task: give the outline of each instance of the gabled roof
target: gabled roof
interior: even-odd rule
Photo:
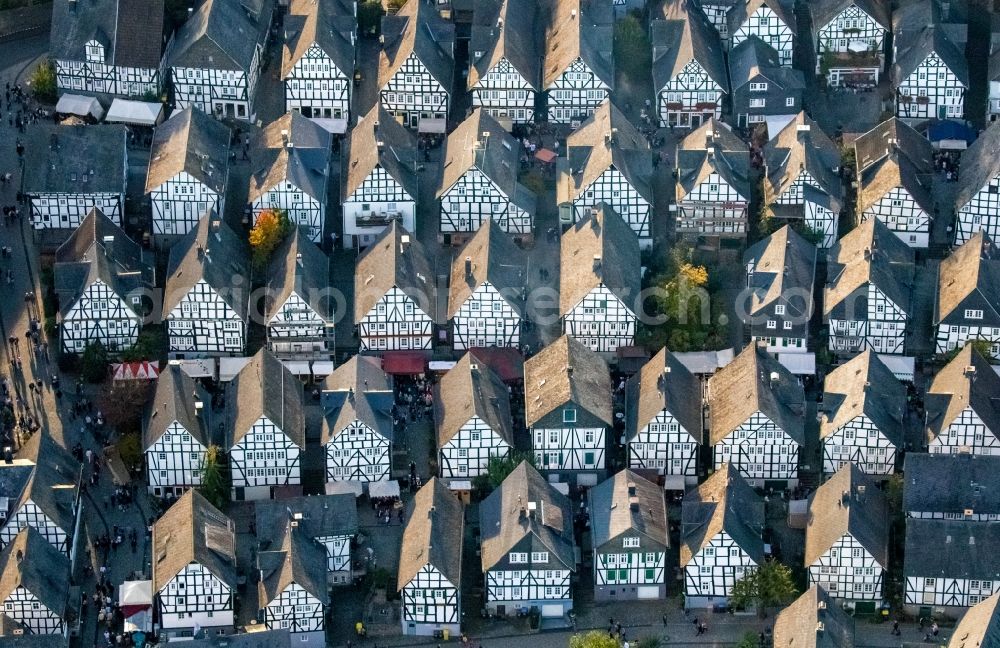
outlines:
[[[610,380],[607,365],[600,355],[584,346],[569,335],[564,335],[525,361],[525,424],[530,427],[557,408],[572,402],[608,425],[613,425]]]
[[[352,4],[349,0],[291,0],[287,13],[283,20],[285,36],[282,57],[281,77],[286,78],[314,44],[329,57],[340,72],[348,77],[352,77],[355,65],[355,41],[357,25]]]
[[[480,505],[481,553],[483,573],[488,572],[525,538],[531,536],[539,548],[549,551],[564,568],[576,572],[576,566],[574,554],[573,511],[569,498],[555,490],[536,469],[526,462],[522,462]]]
[[[249,288],[248,269],[249,253],[246,244],[220,217],[213,213],[207,213],[200,218],[198,225],[170,248],[162,312],[167,315],[199,281],[203,280],[217,292],[230,308],[242,319],[246,319],[247,303],[243,297]],[[237,282],[236,277],[243,281]]]
[[[599,105],[591,116],[575,131],[569,134],[566,141],[566,157],[557,160],[558,175],[556,189],[556,202],[560,204],[576,201],[605,171],[612,167],[619,171],[636,192],[650,204],[653,200],[652,180],[653,176],[652,153],[646,140],[631,121],[609,100]]]
[[[760,564],[764,559],[764,544],[762,538],[765,519],[763,501],[753,490],[732,464],[724,464],[694,490],[688,492],[682,500],[680,565],[685,567],[719,532],[725,532],[755,563]]]
[[[275,251],[268,269],[268,274],[265,316],[269,322],[279,311],[282,306],[294,292],[325,320],[332,323],[334,306],[331,299],[323,293],[330,284],[330,261],[320,248],[297,228],[281,243]]]
[[[682,201],[686,195],[695,189],[713,173],[717,174],[745,199],[750,200],[750,157],[747,145],[722,122],[712,118],[690,133],[679,142],[676,157],[678,179],[676,187],[676,201]]]
[[[527,263],[525,254],[491,217],[483,224],[455,257],[452,263],[449,290],[448,317],[453,318],[477,288],[487,282],[496,289],[518,314],[524,314],[524,295],[527,284]]]
[[[435,80],[450,94],[452,87],[455,63],[452,52],[455,36],[455,29],[453,24],[442,19],[434,6],[421,0],[408,0],[395,14],[382,17],[381,30],[383,45],[380,51],[378,82],[380,88],[384,88],[411,54],[415,55]]]
[[[629,379],[625,392],[626,403],[625,422],[626,440],[633,441],[641,429],[651,422],[665,408],[687,432],[695,443],[702,443],[703,434],[702,415],[702,393],[700,380],[670,352],[664,347],[645,364],[640,371]]]
[[[969,87],[969,72],[964,50],[967,37],[966,28],[959,16],[951,14],[951,7],[959,11],[961,3],[956,2],[948,3],[950,9],[945,12],[939,0],[916,0],[902,5],[893,12],[893,28],[895,48],[895,59],[893,69],[893,81],[895,85],[901,84],[932,53],[936,53],[964,87]]]
[[[1000,592],[983,600],[968,610],[962,617],[952,633],[947,648],[997,648],[1000,644],[1000,611],[997,606],[1000,601]]]
[[[540,92],[541,65],[539,15],[541,11],[539,4],[531,0],[476,0],[473,4],[473,22],[469,47],[471,63],[466,86],[471,89],[504,58],[517,70],[532,89]],[[474,58],[475,51],[484,52],[480,58]]]
[[[853,648],[855,644],[855,623],[841,607],[836,600],[832,599],[822,586],[814,585],[775,616],[773,646],[793,646],[797,648]]]
[[[892,29],[889,0],[811,0],[808,5],[813,32],[817,33],[844,11],[853,5],[864,12],[887,30]]]
[[[228,160],[230,129],[224,123],[197,109],[189,107],[174,114],[166,121],[157,126],[154,132],[144,193],[150,193],[181,172],[186,172],[221,197],[225,194],[228,175]]]
[[[227,400],[229,407],[227,414],[229,429],[229,448],[233,447],[252,431],[252,426],[262,417],[267,417],[281,433],[301,449],[305,448],[305,423],[302,385],[292,373],[266,349],[262,349],[248,362],[231,383],[231,394]]]
[[[860,186],[858,194],[858,213],[862,212],[884,197],[886,193],[898,186],[904,187],[921,208],[928,213],[934,213],[934,199],[931,193],[931,177],[933,173],[933,149],[928,140],[897,118],[890,118],[855,140],[855,149]]]
[[[70,126],[41,123],[29,126],[24,140],[33,144],[25,151],[23,175],[24,192],[28,194],[49,193],[88,194],[103,193],[120,194],[124,192],[126,179],[126,127],[120,124],[110,125]]]
[[[967,298],[975,294],[979,295],[986,306],[983,320],[977,324],[983,326],[1000,326],[1000,252],[986,233],[980,230],[940,263],[938,275],[938,289],[933,322],[937,324],[950,321],[967,322],[963,313],[957,312]]]
[[[454,438],[465,424],[475,415],[509,445],[514,445],[510,397],[507,386],[487,365],[479,363],[471,354],[466,353],[441,379],[434,391],[434,417],[437,430],[438,448],[442,447]]]
[[[711,425],[709,442],[713,445],[724,439],[757,412],[763,413],[800,446],[805,444],[803,410],[805,400],[803,388],[798,379],[774,358],[754,345],[749,345],[731,363],[721,369],[709,379],[708,397]]]
[[[89,2],[67,1],[53,3],[49,53],[54,60],[87,61],[86,45],[89,40],[96,40],[105,47],[105,63],[122,67],[159,68],[164,44],[164,0],[93,0]],[[142,20],[134,19],[141,14]]]
[[[691,0],[667,0],[662,6],[662,12],[654,13],[655,19],[650,24],[650,36],[653,48],[652,67],[654,90],[659,91],[692,60],[698,62],[712,80],[725,92],[729,92],[728,75],[721,42],[717,32]]]
[[[906,389],[872,350],[866,350],[829,373],[825,378],[822,409],[826,414],[820,423],[820,439],[824,439],[860,415],[865,415],[896,448],[902,447],[904,439],[903,416],[906,403]]]
[[[242,2],[231,0],[205,0],[175,34],[173,43],[166,53],[167,66],[240,71],[249,72],[258,46],[263,44],[270,24],[274,0],[262,0]],[[248,2],[253,2],[255,11],[248,9]]]
[[[438,477],[432,477],[417,493],[414,497],[403,533],[399,557],[397,584],[400,591],[416,577],[421,568],[429,564],[436,569],[457,588],[461,587],[462,550],[464,534],[464,505]]]
[[[547,89],[578,59],[582,60],[593,73],[610,88],[614,88],[614,66],[612,54],[613,22],[610,4],[596,0],[553,0],[545,29],[542,78],[542,87]]]
[[[406,192],[415,201],[418,193],[417,177],[414,170],[417,163],[417,149],[415,137],[378,103],[368,113],[360,118],[357,124],[349,133],[341,152],[341,199],[346,202],[377,167],[381,166]]]
[[[326,378],[321,387],[321,406],[324,412],[320,442],[325,445],[354,421],[359,420],[380,435],[391,441],[393,437],[393,420],[391,412],[394,401],[394,391],[391,377],[382,370],[380,358],[368,356],[354,355]]]
[[[561,235],[560,311],[564,316],[571,311],[594,289],[604,286],[631,312],[636,311],[636,300],[640,294],[641,263],[638,239],[631,227],[608,205],[601,203],[589,215],[574,224]]]
[[[727,13],[728,33],[734,35],[742,25],[760,8],[765,6],[771,10],[775,16],[785,24],[794,36],[798,33],[797,26],[794,14],[786,8],[782,0],[748,0],[744,2],[736,2]]]
[[[354,319],[357,323],[370,312],[378,300],[394,287],[402,291],[433,319],[436,313],[436,290],[429,257],[424,245],[394,220],[365,251],[358,259],[355,274],[355,298]]]
[[[954,422],[966,408],[971,407],[994,435],[1000,436],[1000,378],[989,363],[971,344],[967,344],[953,359],[940,370],[931,383],[925,399],[927,432],[928,439],[933,439]]]
[[[641,534],[655,543],[664,547],[670,547],[666,507],[663,488],[647,480],[630,470],[624,469],[590,490],[592,540],[595,551],[623,533],[633,531]]]
[[[326,553],[322,546],[298,527],[292,527],[290,523],[285,527],[281,547],[262,551],[257,554],[257,564],[260,574],[258,585],[259,606],[265,607],[279,597],[289,585],[295,584],[324,604],[329,602],[327,582],[327,560]]]
[[[58,527],[70,537],[73,533],[76,517],[74,510],[81,477],[81,469],[79,463],[47,433],[38,433],[23,443],[13,464],[4,464],[0,469],[0,495],[10,498],[9,511],[18,511],[29,501],[33,503]]]
[[[965,511],[971,511],[974,516],[1000,515],[1000,456],[983,454],[957,453],[942,454],[913,452],[906,455],[904,466],[904,483],[902,509],[906,514],[918,512],[964,516]]]
[[[175,420],[188,431],[194,440],[206,447],[217,441],[213,437],[208,419],[211,409],[211,402],[208,395],[200,385],[177,365],[170,364],[158,376],[154,392],[144,415],[143,434],[143,450],[149,450]],[[204,406],[199,409],[195,404],[199,402]]]
[[[152,577],[154,592],[160,592],[183,569],[191,563],[200,564],[226,585],[235,589],[237,585],[235,546],[235,527],[232,521],[195,490],[189,490],[174,503],[153,526],[152,537]]]
[[[805,566],[812,566],[846,534],[850,534],[884,569],[889,567],[889,540],[890,512],[887,500],[874,479],[866,474],[853,462],[849,462],[832,477],[818,488],[809,498],[805,551]]]
[[[791,68],[781,66],[778,53],[772,46],[766,43],[759,37],[755,35],[745,39],[729,53],[729,64],[730,78],[734,92],[761,75],[783,89],[803,89],[805,84],[802,72]]]
[[[154,269],[144,261],[142,247],[132,241],[122,229],[116,225],[97,208],[93,208],[66,242],[56,250],[54,269],[54,289],[60,299],[60,308],[63,314],[67,313],[81,295],[94,281],[99,280],[109,286],[124,302],[127,308],[134,310],[131,300],[127,298],[131,293],[146,287],[152,287],[154,282]]]
[[[842,186],[840,177],[835,170],[840,168],[841,162],[840,150],[815,121],[802,111],[764,146],[764,155],[767,168],[766,182],[769,186],[770,195],[777,197],[784,193],[797,179],[802,171],[807,171],[819,187],[839,204],[842,198]]]
[[[0,599],[5,601],[17,588],[22,587],[35,596],[46,609],[61,619],[70,609],[67,601],[70,577],[70,561],[63,553],[54,547],[33,527],[28,526],[21,530],[0,554]]]
[[[789,316],[808,317],[812,309],[812,295],[815,276],[817,252],[815,247],[792,229],[788,224],[747,249],[743,256],[743,266],[753,265],[754,269],[748,280],[748,286],[751,290],[751,301],[748,315],[752,316],[780,302],[787,305]],[[806,294],[809,298],[803,299]]]
[[[1000,543],[1000,526],[994,522],[908,518],[906,522],[905,554],[903,577],[929,577],[994,581],[1000,579],[1000,552],[996,551]]]
[[[297,522],[299,531],[311,538],[323,538],[341,535],[355,535],[358,531],[358,517],[355,496],[352,492],[332,495],[314,495],[286,498],[279,500],[258,500],[254,502],[258,547],[262,550],[280,547],[284,540],[285,533],[291,521]]]
[[[954,204],[956,211],[962,209],[979,192],[984,189],[993,178],[1000,174],[1000,157],[996,154],[1000,147],[1000,124],[991,123],[979,135],[975,142],[966,150],[962,152],[960,168],[957,183],[957,190]]]
[[[326,189],[329,178],[330,154],[332,143],[332,135],[316,122],[303,116],[298,111],[291,111],[267,125],[256,142],[250,156],[252,173],[250,177],[248,200],[253,202],[278,185],[289,182],[319,202],[325,203],[327,196]]]

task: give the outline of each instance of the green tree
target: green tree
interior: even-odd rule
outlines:
[[[381,18],[384,14],[384,10],[381,3],[377,0],[366,0],[359,4],[357,12],[359,29],[362,35],[368,35],[373,36],[379,31]]]
[[[256,221],[249,235],[249,241],[251,248],[253,265],[260,270],[267,265],[274,251],[291,232],[293,226],[285,211],[280,209],[269,209],[262,212],[257,216]]]
[[[485,473],[478,475],[474,480],[474,486],[478,491],[487,492],[496,488],[524,461],[535,467],[535,458],[532,452],[512,450],[507,456],[499,457],[494,456],[489,459]]]
[[[39,64],[31,73],[28,83],[34,96],[39,102],[52,104],[56,102],[57,98],[57,91],[55,67],[51,60],[46,59]]]
[[[617,22],[614,28],[613,51],[615,66],[630,78],[635,84],[641,84],[649,80],[651,72],[651,55],[652,49],[645,27],[635,15],[629,14]]]
[[[161,327],[154,325],[144,327],[140,332],[135,344],[121,353],[121,360],[124,362],[131,362],[162,359],[165,352],[164,335]]]
[[[766,608],[786,604],[795,598],[798,593],[793,581],[791,570],[786,566],[774,560],[767,560],[756,568],[746,570],[742,578],[735,582],[730,598],[732,605],[738,608],[745,608],[752,604],[757,606],[758,615],[763,618]]]
[[[224,454],[220,448],[213,444],[207,449],[201,470],[201,482],[200,493],[217,508],[223,511],[230,500],[230,486],[227,472],[224,465]]]
[[[88,382],[96,384],[102,382],[107,376],[109,359],[107,350],[102,343],[97,342],[87,344],[81,358],[81,377]]]
[[[568,648],[620,648],[620,644],[617,638],[609,637],[607,633],[602,631],[595,630],[582,634],[574,634],[569,639]]]
[[[152,390],[153,382],[144,380],[110,380],[104,384],[98,398],[98,404],[105,416],[107,425],[122,435],[137,434],[141,431],[142,416]]]
[[[119,455],[128,469],[131,470],[142,464],[143,454],[142,443],[139,434],[136,432],[123,435],[119,440],[117,444]]]
[[[759,648],[759,637],[752,632],[746,632],[736,646],[736,648]]]

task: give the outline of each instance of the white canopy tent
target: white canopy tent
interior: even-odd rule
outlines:
[[[806,375],[815,376],[816,372],[815,353],[778,353],[778,362],[795,375]]]
[[[368,493],[371,498],[399,498],[400,494],[400,488],[398,480],[391,480],[387,481],[373,482],[368,483]]]
[[[109,122],[143,126],[157,126],[163,119],[163,107],[159,103],[135,101],[117,98],[114,99],[104,121]]]
[[[363,495],[363,487],[361,482],[355,481],[335,481],[325,483],[325,495],[348,494],[352,494],[356,497]]]
[[[907,356],[884,354],[878,354],[879,358],[894,375],[898,379],[902,381],[911,382],[914,380],[915,370],[915,358],[911,356]]]
[[[149,632],[152,628],[152,581],[145,580],[141,581],[124,581],[119,589],[119,605],[125,617],[124,628],[126,632]]]
[[[96,98],[72,94],[64,94],[59,99],[56,106],[56,113],[77,115],[83,117],[90,117],[98,121],[104,117],[105,111]]]
[[[692,373],[698,375],[706,375],[713,374],[719,369],[729,364],[734,358],[734,350],[730,348],[718,351],[692,352],[677,352],[673,354],[678,360],[682,364]]]

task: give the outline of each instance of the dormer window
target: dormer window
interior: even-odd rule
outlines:
[[[984,315],[984,311],[977,309],[965,309],[965,319],[982,319]]]

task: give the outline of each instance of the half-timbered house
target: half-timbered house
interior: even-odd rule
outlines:
[[[700,9],[707,21],[716,31],[722,43],[726,43],[729,35],[728,28],[728,15],[730,10],[740,0],[694,0],[694,5]]]
[[[775,616],[773,636],[774,646],[794,646],[804,648],[851,648],[856,645],[855,638],[855,622],[847,612],[840,608],[822,586],[813,585],[793,602]]]
[[[675,193],[676,231],[681,237],[690,238],[708,237],[719,238],[746,238],[747,217],[751,191],[750,172],[750,157],[747,145],[724,124],[713,118],[689,134],[679,143],[676,158],[677,183]]]
[[[650,37],[653,49],[652,68],[654,90],[657,94],[657,110],[660,125],[697,128],[706,120],[721,118],[723,97],[729,92],[728,74],[718,33],[713,29],[700,9],[695,6],[692,0],[669,0],[662,5],[662,10],[650,24]]]
[[[525,422],[530,431],[537,466],[548,474],[572,476],[578,485],[594,485],[605,469],[606,432],[613,425],[610,378],[607,365],[599,355],[568,335],[564,335],[525,361]]]
[[[255,98],[266,41],[270,29],[274,0],[205,0],[176,33],[165,55],[166,66],[170,69],[175,104],[177,108],[194,107],[218,118],[234,118],[244,121],[256,120]]]
[[[68,614],[73,607],[68,600],[71,571],[69,559],[51,546],[39,532],[29,527],[19,532],[0,554],[0,599],[5,617],[18,623],[30,635],[57,635],[68,636],[70,627]]]
[[[258,598],[261,613],[258,617],[269,630],[288,629],[297,645],[316,646],[326,646],[325,633],[329,601],[326,573],[326,556],[323,548],[300,527],[295,519],[287,520],[280,544],[260,551],[256,555],[256,565],[259,571]]]
[[[805,112],[801,112],[764,146],[765,175],[763,182],[763,200],[772,217],[783,220],[802,222],[811,231],[823,236],[818,247],[829,248],[836,244],[838,233],[838,221],[843,202],[843,189],[840,174],[841,153],[839,148]]]
[[[355,355],[326,378],[321,387],[321,404],[324,414],[321,430],[320,442],[325,451],[326,482],[349,481],[363,483],[390,480],[392,455],[391,451],[394,435],[392,411],[394,396],[392,378],[382,370],[380,359],[367,356]]]
[[[1000,116],[1000,50],[994,50],[989,58],[987,71],[988,91],[986,120],[991,123],[996,121]]]
[[[735,49],[744,41],[755,36],[777,52],[780,66],[792,67],[793,48],[797,30],[795,16],[781,0],[748,0],[744,2],[735,2],[726,15],[728,36],[727,42],[731,51]]]
[[[701,382],[670,352],[665,347],[645,364],[641,370],[627,382],[625,392],[625,438],[628,450],[628,467],[639,472],[652,471],[663,476],[664,487],[673,490],[684,490],[685,486],[697,483],[697,457],[703,434],[702,397]]]
[[[885,35],[892,27],[890,16],[890,3],[885,0],[817,0],[809,4],[813,42],[816,59],[815,74],[824,76],[829,87],[873,88],[878,84],[884,70],[885,60]]]
[[[923,248],[928,247],[931,222],[935,209],[932,187],[933,173],[933,148],[924,137],[900,120],[892,117],[858,138],[854,142],[858,184],[856,212],[860,221],[878,217],[910,247]]]
[[[684,574],[684,604],[686,609],[726,607],[735,582],[764,562],[764,543],[762,537],[765,519],[763,500],[755,493],[736,467],[730,464],[722,464],[700,486],[686,494],[682,502],[680,541],[680,566]]]
[[[961,163],[957,178],[958,187],[954,204],[956,216],[955,229],[955,245],[960,246],[971,238],[977,231],[984,231],[991,240],[1000,240],[1000,156],[995,155],[1000,148],[1000,125],[991,125],[981,132],[975,142],[966,150],[962,152]]]
[[[913,120],[944,119],[960,119],[964,113],[964,97],[969,85],[969,70],[965,55],[967,24],[957,13],[961,4],[944,0],[919,0],[901,5],[893,14],[893,85],[896,90],[896,113],[899,118]]]
[[[95,208],[56,252],[54,268],[54,289],[59,300],[60,339],[64,353],[82,353],[89,344],[99,344],[114,354],[135,345],[154,283],[154,270],[143,258],[142,248],[128,237],[125,232]]]
[[[140,97],[151,95],[158,97],[164,85],[162,74],[162,56],[164,48],[164,0],[102,0],[95,2],[67,1],[53,3],[49,53],[55,64],[56,84],[59,91]],[[141,14],[142,20],[134,19]]]
[[[457,350],[481,347],[520,347],[523,318],[525,314],[525,296],[527,285],[527,265],[526,256],[496,222],[489,219],[459,252],[452,264],[449,291],[448,316],[452,323],[452,345]]]
[[[851,354],[870,349],[877,353],[902,354],[905,348],[907,324],[911,310],[911,294],[914,276],[914,252],[877,217],[862,223],[838,241],[828,252],[827,275],[823,301],[823,319],[829,330],[829,350],[838,354]]]
[[[664,489],[626,468],[589,491],[590,516],[594,574],[594,595],[597,600],[663,599],[666,594],[666,560],[670,545]]]
[[[573,607],[572,576],[577,569],[573,528],[573,513],[570,498],[558,492],[534,467],[523,461],[481,504],[479,520],[482,531],[480,550],[482,569],[486,581],[485,606],[491,615],[500,617],[516,615],[535,607],[543,618],[563,618]]]
[[[320,243],[326,231],[326,203],[329,178],[332,135],[320,125],[292,110],[263,128],[250,156],[251,172],[248,201],[255,220],[266,210],[281,210],[312,242]]]
[[[767,484],[794,486],[798,483],[798,457],[800,448],[804,445],[804,391],[797,378],[775,359],[754,344],[746,348],[730,363],[709,379],[707,391],[710,427],[708,441],[712,445],[715,468],[728,464],[739,470],[740,474],[756,486]]]
[[[416,138],[388,112],[379,103],[351,129],[341,153],[340,194],[343,217],[343,245],[344,249],[368,247],[390,222],[398,221],[408,232],[416,231],[415,208],[418,195],[417,171],[419,167]]]
[[[613,208],[635,233],[642,248],[652,247],[652,227],[651,220],[653,197],[652,182],[653,178],[652,153],[646,140],[637,129],[612,102],[608,101],[598,107],[579,129],[569,135],[566,142],[567,155],[557,160],[556,201],[560,208],[561,222],[577,222],[587,217],[595,207],[602,203]]]
[[[831,475],[850,463],[877,479],[894,474],[899,451],[903,448],[904,434],[903,418],[906,405],[906,389],[873,351],[867,350],[830,372],[825,378],[822,402],[820,406],[820,439],[823,449],[823,472]]]
[[[943,354],[963,346],[972,341],[981,341],[987,344],[993,357],[1000,358],[1000,251],[986,233],[981,230],[939,264],[933,324],[936,328],[936,353]]]
[[[249,295],[248,262],[249,255],[244,241],[212,211],[202,216],[196,227],[173,246],[170,252],[162,309],[167,326],[168,352],[174,358],[242,355],[245,345]]]
[[[449,243],[463,243],[489,219],[495,220],[501,229],[520,239],[532,239],[536,205],[536,195],[518,181],[521,146],[495,119],[481,109],[475,109],[448,137],[445,145],[443,166],[435,197],[440,203],[440,231]]]
[[[973,522],[995,522],[1000,518],[1000,456],[993,454],[966,453],[950,455],[912,452],[907,454],[905,462],[902,507],[907,518],[924,519],[961,520]]]
[[[158,621],[157,631],[160,636],[180,640],[234,632],[234,600],[238,583],[235,548],[235,524],[193,488],[180,498],[152,525],[152,582]]]
[[[767,124],[769,135],[775,134],[787,125],[802,108],[802,98],[805,88],[803,72],[782,65],[779,59],[779,53],[770,45],[754,35],[745,39],[730,51],[728,60],[731,86],[732,109],[738,127],[750,129],[761,123]]]
[[[884,575],[889,566],[890,510],[885,495],[879,489],[875,480],[868,476],[855,463],[850,463],[837,471],[833,477],[819,487],[809,498],[806,531],[805,562],[810,584],[822,586],[833,597],[854,606],[856,611],[874,611],[887,593],[884,588]]]
[[[346,132],[349,119],[356,53],[355,48],[357,35],[356,4],[351,0],[292,0],[288,5],[288,12],[283,19],[285,36],[282,50],[281,77],[284,83],[285,109],[318,121],[334,133],[342,134]]]
[[[988,646],[1000,630],[1000,610],[997,609],[997,605],[1000,600],[1000,594],[993,594],[969,609],[962,617],[952,632],[947,648],[962,648],[976,646]]]
[[[26,140],[32,144],[23,155],[22,190],[29,205],[28,214],[33,229],[75,229],[94,208],[98,209],[116,225],[121,225],[124,208],[128,162],[126,147],[127,129],[121,125],[83,126],[66,126],[46,124],[36,124],[28,127]]]
[[[808,349],[808,330],[812,312],[817,252],[815,247],[792,229],[789,224],[747,249],[742,257],[747,279],[747,300],[740,312],[754,342],[766,343],[768,353],[806,353]]]
[[[200,486],[208,448],[220,440],[213,438],[210,420],[211,404],[208,394],[178,365],[171,364],[160,372],[154,392],[143,419],[143,445],[145,457],[148,493],[157,497],[181,496],[188,488]]]
[[[267,350],[260,350],[230,383],[230,393],[227,397],[227,454],[229,459],[233,499],[240,500],[268,499],[276,487],[287,486],[298,487],[301,483],[300,455],[305,450],[304,407],[301,384],[289,370]]]
[[[588,215],[575,223],[561,236],[560,307],[564,333],[593,351],[612,357],[620,347],[632,345],[636,332],[641,272],[640,248],[636,235],[616,212],[606,204],[600,204]]]
[[[437,434],[440,474],[444,480],[473,478],[486,473],[490,459],[507,457],[514,446],[514,427],[508,388],[494,371],[467,352],[442,378],[434,393],[434,418]]]
[[[436,291],[429,258],[425,247],[397,222],[392,221],[369,248],[359,257],[355,273],[355,296],[354,321],[358,328],[361,351],[379,353],[395,350],[417,350],[428,351],[432,348],[436,306]]]
[[[539,42],[542,32],[539,26],[543,10],[537,3],[530,0],[477,0],[473,3],[473,21],[469,45],[470,61],[466,87],[472,96],[472,105],[481,108],[509,130],[512,124],[534,123],[536,99],[541,89],[541,62],[542,48]]]
[[[287,237],[274,253],[269,269],[264,313],[267,324],[268,348],[277,358],[292,360],[329,360],[334,352],[334,309],[333,296],[328,294],[329,280],[329,260],[319,247],[308,240],[303,230],[297,230]]]
[[[401,623],[403,635],[436,636],[448,632],[453,636],[460,636],[462,611],[461,599],[462,553],[464,534],[464,506],[442,481],[433,476],[415,495],[403,532],[399,558],[398,586],[402,601]]]
[[[971,345],[967,345],[939,371],[928,388],[925,400],[926,416],[926,438],[929,452],[945,454],[960,453],[993,455],[1000,454],[1000,408],[995,397],[1000,393],[1000,378],[993,370],[989,362]]]
[[[454,81],[454,52],[455,30],[454,24],[443,20],[432,4],[418,0],[409,0],[393,15],[386,15],[382,19],[380,40],[382,44],[379,62],[378,81],[381,105],[405,126],[423,133],[445,133]]]
[[[547,121],[560,124],[578,124],[590,116],[599,105],[607,99],[614,86],[614,63],[612,55],[613,13],[610,3],[591,0],[556,0],[551,6],[545,26],[542,66],[542,87],[547,95]]]
[[[229,171],[229,142],[231,133],[226,125],[193,108],[187,108],[176,113],[154,130],[145,188],[152,208],[152,234],[157,245],[167,244],[194,229],[202,215],[212,210],[223,214]]]

